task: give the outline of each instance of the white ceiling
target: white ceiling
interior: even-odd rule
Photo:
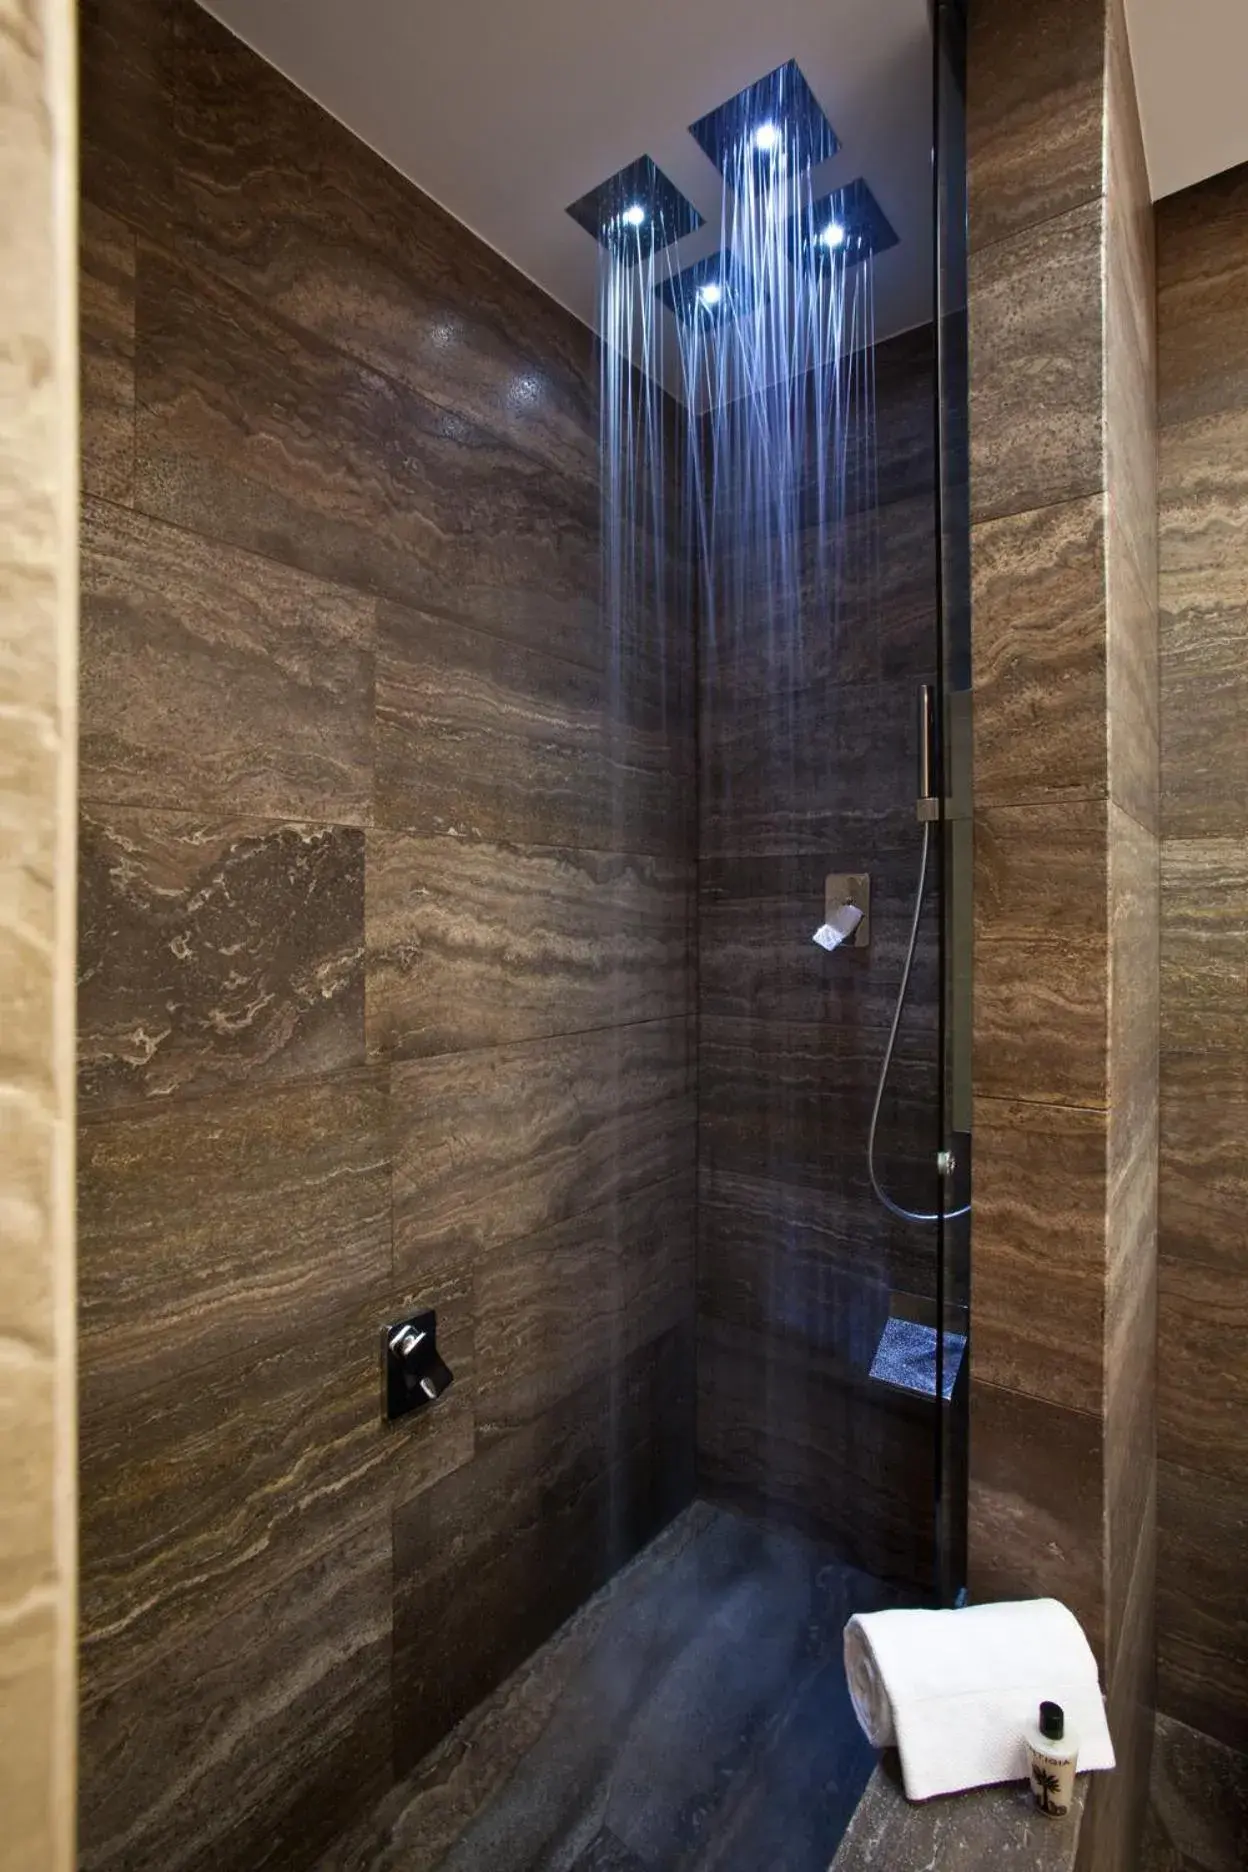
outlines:
[[[1128,25],[1153,198],[1157,199],[1248,160],[1248,0],[1127,0]]]
[[[689,124],[789,58],[795,58],[842,141],[841,151],[817,175],[821,187],[864,176],[901,240],[875,263],[877,335],[903,331],[931,316],[930,56],[926,0],[619,0],[248,0],[211,0],[219,18],[461,221],[588,324],[596,324],[597,244],[565,212],[568,204],[646,152],[708,220],[676,250],[681,265],[716,249],[721,199],[719,173],[687,132]]]

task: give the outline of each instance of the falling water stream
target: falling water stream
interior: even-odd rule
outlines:
[[[671,567],[693,565],[701,611],[704,685],[740,652],[767,659],[774,680],[801,675],[810,631],[836,639],[841,594],[837,554],[842,520],[851,509],[869,513],[875,506],[874,301],[871,257],[855,251],[856,237],[812,199],[808,155],[792,130],[761,150],[754,131],[730,148],[724,162],[721,253],[717,264],[684,286],[667,249],[653,247],[648,229],[624,224],[602,247],[600,290],[604,607],[617,663],[631,640],[630,621],[659,606],[658,626],[670,605]],[[665,285],[677,299],[678,362],[674,372],[666,339]],[[691,413],[680,440],[666,410],[668,391]]]
[[[808,939],[821,918],[822,874],[838,753],[826,711],[855,631],[869,626],[877,500],[873,264],[868,247],[812,194],[810,154],[790,130],[764,149],[745,131],[724,154],[720,254],[683,272],[647,228],[621,219],[602,244],[600,269],[603,603],[610,650],[615,759],[627,767],[635,735],[701,719],[698,852],[753,851],[770,856],[777,900],[810,908],[809,928],[790,939],[781,966],[818,981],[819,955]],[[799,1222],[777,1227],[761,1276],[769,1316],[817,1343],[835,1306],[794,1247]],[[766,1082],[762,1148],[779,1185],[794,1134],[803,1127],[801,1075],[779,1071]],[[743,940],[741,976],[774,963]],[[850,515],[855,542],[848,604],[843,558]],[[655,689],[677,682],[688,667],[683,707]],[[687,800],[672,805],[693,812],[692,747]],[[627,826],[616,825],[621,850],[630,850]],[[770,1397],[759,1435],[771,1433]],[[750,776],[735,799],[733,775]]]

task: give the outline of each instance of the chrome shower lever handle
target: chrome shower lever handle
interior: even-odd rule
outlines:
[[[440,1355],[436,1343],[436,1311],[431,1310],[382,1329],[383,1415],[391,1420],[436,1401],[453,1381],[453,1374]]]

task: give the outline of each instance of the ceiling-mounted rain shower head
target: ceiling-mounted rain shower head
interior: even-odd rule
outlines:
[[[625,260],[644,258],[701,227],[704,218],[647,155],[634,161],[569,206],[566,212],[613,254]]]
[[[739,92],[690,126],[690,133],[722,172],[730,177],[743,146],[760,165],[774,161],[786,151],[800,169],[811,167],[838,153],[840,142],[795,61],[791,60]]]
[[[813,202],[795,217],[797,224],[795,244],[816,266],[850,266],[899,244],[899,239],[864,179],[858,178]]]
[[[737,259],[725,250],[694,263],[679,273],[658,283],[655,290],[684,325],[722,325],[739,316],[750,303],[751,295],[748,277]]]

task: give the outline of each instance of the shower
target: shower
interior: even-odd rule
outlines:
[[[902,239],[793,60],[694,121],[689,132],[719,172],[719,202],[696,209],[649,157],[637,159],[569,210],[598,243],[605,618],[615,693],[626,696],[636,680],[632,619],[648,616],[659,638],[673,627],[672,562],[691,580],[697,621],[698,859],[703,880],[700,955],[702,1191],[698,1236],[711,1315],[736,1303],[716,1295],[716,1269],[733,1206],[758,1204],[776,1232],[753,1247],[749,1280],[771,1291],[767,1345],[811,1348],[849,1328],[821,1318],[785,1253],[789,1216],[807,1211],[806,1189],[822,1191],[820,1225],[856,1229],[860,1260],[897,1265],[889,1227],[931,1229],[931,1245],[863,1316],[861,1349],[848,1355],[870,1378],[954,1402],[967,1325],[964,1249],[969,1161],[964,993],[966,848],[956,797],[965,793],[966,737],[950,730],[965,685],[963,565],[950,543],[963,470],[945,412],[957,404],[961,341],[957,315],[911,333],[880,330],[878,281],[902,261]],[[717,893],[744,919],[759,876],[803,962],[781,942],[720,935]],[[936,488],[928,494],[919,418],[898,415],[925,381],[938,413]],[[902,577],[934,581],[940,631],[893,595]],[[754,1131],[733,1162],[721,1157],[719,1134],[737,1108],[750,1109]],[[713,1450],[706,1468],[739,1487],[740,1455]],[[913,785],[906,787],[907,695],[916,692]],[[851,1102],[846,1070],[864,1080]],[[763,1427],[763,1449],[784,1426]]]
[[[83,516],[79,1030],[82,1864],[90,1872],[407,1865],[425,1872],[826,1871],[873,1765],[847,1699],[840,1640],[849,1615],[898,1603],[953,1604],[964,1583],[968,1115],[960,1073],[966,648],[960,484],[959,127],[933,74],[959,60],[928,0],[773,0],[639,0],[627,9],[465,0],[430,20],[395,0],[297,10],[265,0],[102,0],[82,9]],[[916,855],[911,705],[926,684],[922,845]],[[957,1201],[942,1209],[938,1154],[957,1152]]]
[[[680,549],[699,567],[707,677],[731,662],[747,632],[764,645],[772,680],[785,681],[785,667],[818,668],[817,633],[834,639],[842,623],[841,532],[857,501],[878,501],[874,263],[898,241],[862,176],[829,192],[813,186],[811,174],[839,149],[838,140],[796,65],[790,63],[759,81],[691,127],[693,135],[721,169],[722,192],[715,250],[682,268],[672,251],[701,220],[648,158],[630,166],[569,210],[600,242],[600,324],[603,334],[604,606],[616,646],[640,604],[661,605],[669,508],[659,404],[665,362],[658,306],[664,303],[677,319],[680,397],[691,412],[680,512]],[[915,812],[921,831],[913,905],[863,1145],[871,1190],[888,1214],[907,1225],[951,1224],[970,1215],[969,1201],[918,1208],[890,1195],[876,1162],[881,1117],[911,986],[940,818],[936,685],[917,683]],[[792,790],[790,721],[762,755],[778,795]],[[861,913],[849,903],[815,930],[814,943],[834,954],[855,929]],[[939,1188],[950,1187],[958,1159],[944,1139],[932,1153]],[[652,548],[638,552],[638,527],[645,504]]]

